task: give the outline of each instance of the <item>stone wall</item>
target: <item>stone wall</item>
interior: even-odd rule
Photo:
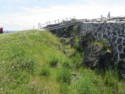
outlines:
[[[80,20],[78,23],[78,21],[72,25],[67,27],[59,28],[60,29],[51,30],[51,32],[55,34],[59,37],[61,37],[61,39],[66,40],[63,38],[69,38],[69,41],[71,41],[66,43],[70,43],[73,46],[75,44],[72,40],[77,38],[81,39],[79,41],[79,45],[80,51],[84,51],[83,64],[84,65],[86,65],[92,68],[98,67],[101,69],[105,69],[110,66],[118,65],[120,69],[118,70],[125,72],[125,68],[124,69],[123,65],[125,66],[125,22],[123,21],[119,21],[117,18],[117,21],[113,19],[114,20],[110,19],[109,21],[107,20],[108,21],[86,20]]]

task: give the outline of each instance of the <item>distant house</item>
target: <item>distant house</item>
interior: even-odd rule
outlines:
[[[0,27],[0,33],[3,33],[3,27]]]

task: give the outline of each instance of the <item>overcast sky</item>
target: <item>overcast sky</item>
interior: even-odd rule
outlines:
[[[125,16],[125,0],[0,0],[0,26],[4,27],[4,30],[15,30],[32,29],[34,25],[36,27],[39,22],[41,23],[45,23],[45,22],[50,20],[51,21],[68,17],[75,17],[80,19],[83,18],[97,18],[101,16],[99,15],[107,16],[108,12],[111,12],[111,16]]]

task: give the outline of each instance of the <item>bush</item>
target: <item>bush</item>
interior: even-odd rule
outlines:
[[[71,71],[68,69],[62,69],[58,72],[57,77],[57,79],[59,82],[66,83],[70,84],[71,80]]]
[[[49,76],[50,74],[50,69],[46,67],[43,67],[40,72],[40,76]]]

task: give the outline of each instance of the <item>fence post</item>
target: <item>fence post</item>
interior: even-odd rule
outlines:
[[[41,23],[38,23],[38,29],[41,29]]]
[[[57,19],[57,20],[59,24],[59,19]]]
[[[62,17],[62,22],[64,22],[64,19]]]
[[[55,23],[56,25],[56,20],[54,21]]]
[[[74,18],[75,20],[75,15]]]
[[[35,29],[35,26],[33,26],[33,29]]]
[[[71,16],[70,19],[71,20],[72,20]]]
[[[49,20],[48,25],[50,25],[50,21]]]
[[[48,25],[48,22],[46,22],[46,25]]]

